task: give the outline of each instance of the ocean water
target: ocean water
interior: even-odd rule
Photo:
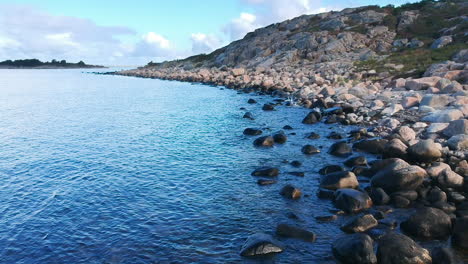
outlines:
[[[330,245],[340,234],[339,225],[346,217],[331,223],[317,223],[314,217],[328,213],[334,207],[330,201],[317,199],[318,169],[327,164],[338,164],[343,161],[326,153],[333,141],[325,138],[331,131],[344,132],[350,128],[337,125],[302,125],[301,121],[308,111],[298,107],[278,106],[275,112],[261,111],[262,103],[273,101],[272,97],[238,93],[233,90],[196,84],[85,73],[81,70],[0,70],[0,263],[310,263],[333,263]],[[315,243],[279,238],[285,244],[285,251],[273,258],[262,260],[241,258],[239,251],[246,238],[253,233],[262,232],[273,234],[278,223],[292,223],[313,231],[318,235]],[[294,128],[286,144],[269,149],[259,149],[252,146],[254,138],[241,134],[246,127],[264,128],[266,134],[278,131],[286,124]],[[277,183],[270,186],[258,186],[251,172],[259,166],[277,166],[282,171]],[[293,184],[303,191],[304,197],[297,201],[286,200],[278,193],[285,184]],[[323,148],[322,153],[310,157],[302,154],[301,149],[307,143]],[[308,132],[317,132],[323,137],[318,140],[303,139]],[[256,120],[243,119],[243,107],[254,113]],[[304,162],[302,168],[294,168],[286,163],[293,160]],[[305,171],[305,178],[289,175],[293,171]],[[258,100],[259,104],[247,105],[249,97]],[[290,219],[291,214],[298,215],[298,220]]]

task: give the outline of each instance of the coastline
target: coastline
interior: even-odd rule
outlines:
[[[468,141],[468,96],[467,87],[445,77],[458,76],[451,71],[438,71],[433,75],[417,79],[397,79],[383,88],[379,82],[366,83],[352,87],[353,93],[335,93],[339,88],[321,88],[317,94],[304,98],[299,93],[264,85],[249,87],[247,80],[257,74],[241,69],[224,69],[222,75],[219,70],[201,69],[189,72],[172,69],[159,69],[155,67],[111,73],[116,75],[200,83],[221,86],[247,93],[251,92],[294,99],[300,105],[311,110],[302,123],[312,126],[317,123],[352,125],[364,127],[345,136],[329,135],[335,142],[327,152],[343,158],[343,164],[330,164],[319,169],[321,173],[320,188],[317,194],[320,198],[332,199],[337,209],[333,214],[317,217],[331,222],[342,214],[356,215],[349,225],[360,230],[353,239],[383,241],[393,234],[401,223],[401,231],[396,236],[391,238],[397,244],[410,237],[418,241],[422,239],[419,233],[410,233],[416,224],[429,224],[448,226],[447,219],[456,223],[450,227],[459,229],[465,225],[464,219],[468,185],[467,145]],[[285,127],[283,132],[264,136],[253,136],[255,147],[268,148],[278,144],[286,144],[289,130]],[[271,167],[253,171],[252,176],[260,177],[258,185],[283,184],[277,178],[277,168]],[[311,237],[310,231],[294,226],[282,226],[277,227],[276,235],[296,238]],[[288,199],[301,199],[301,186],[285,185],[280,195]],[[393,209],[411,209],[390,226],[384,221]],[[258,106],[258,111],[273,111],[276,105],[291,102],[272,99],[272,103]],[[311,143],[303,146],[301,155],[321,155]],[[274,237],[253,235],[250,240],[275,244]],[[429,251],[414,244],[420,257],[427,260],[431,258]],[[390,228],[381,234],[373,234],[376,226]],[[457,244],[457,234],[444,234],[444,239],[451,237],[452,243]],[[363,153],[377,157],[374,161],[367,163]],[[452,61],[440,64],[439,69],[452,65],[459,62]],[[246,128],[247,135],[257,135],[253,128]],[[441,242],[440,247],[430,248],[435,251],[444,249],[445,242]],[[427,219],[416,219],[418,214],[424,214]],[[250,118],[253,113],[245,113],[244,118]],[[433,234],[423,239],[434,240]],[[340,245],[333,244],[334,253]],[[354,241],[347,241],[347,245],[340,246],[345,248]],[[378,112],[372,116],[366,115],[370,112]],[[445,219],[442,225],[437,218]],[[434,198],[435,193],[443,198]],[[249,249],[249,240],[244,247]],[[304,144],[311,142],[304,138]],[[466,74],[465,70],[456,74]],[[315,76],[319,83],[321,77]],[[402,177],[408,180],[396,180]],[[344,231],[351,234],[356,231]],[[242,250],[242,255],[249,251]],[[369,249],[366,254],[372,255]]]

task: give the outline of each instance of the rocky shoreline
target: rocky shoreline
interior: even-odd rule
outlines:
[[[468,124],[468,48],[466,41],[466,17],[452,11],[467,9],[466,3],[450,2],[433,3],[429,1],[413,4],[400,9],[365,7],[296,18],[249,33],[245,38],[210,54],[197,56],[184,60],[151,65],[137,69],[112,73],[118,75],[202,83],[226,87],[247,93],[268,94],[282,98],[260,106],[253,98],[248,104],[258,105],[258,111],[274,111],[278,104],[299,105],[311,110],[302,122],[312,128],[316,123],[351,125],[362,127],[345,135],[337,133],[328,136],[334,143],[327,152],[342,159],[342,164],[330,164],[316,170],[320,176],[318,197],[332,200],[336,210],[332,213],[316,217],[317,221],[334,221],[341,215],[352,215],[351,219],[342,225],[341,229],[346,235],[337,239],[330,247],[335,259],[343,263],[462,263],[459,257],[468,260]],[[269,234],[255,234],[247,240],[240,254],[248,257],[281,253],[285,247]],[[263,130],[247,127],[243,134],[254,137],[253,145],[259,149],[287,143],[290,129],[294,134],[292,125],[275,134],[262,136]],[[275,236],[294,238],[311,242],[321,238],[297,225],[278,224]],[[427,33],[423,42],[414,36],[416,29],[422,30],[421,25],[443,12],[448,15],[439,18],[452,28],[434,28],[439,36],[433,39],[434,32]],[[279,168],[267,167],[253,171],[252,176],[258,178],[258,185],[285,184],[278,180]],[[431,64],[424,64],[424,70],[418,75],[413,62],[421,58],[412,56],[421,53],[432,56],[441,53],[443,48],[449,57]],[[301,186],[283,185],[279,194],[286,199],[297,200],[304,196]],[[320,148],[309,141],[320,136],[311,132],[305,140],[300,155],[320,155]],[[396,208],[408,208],[409,215],[394,221],[388,218]],[[391,63],[391,55],[395,51],[396,57],[411,54],[405,64]],[[429,250],[418,245],[424,241],[439,241],[440,245]],[[255,113],[245,112],[244,118],[255,119]],[[379,158],[370,162],[365,158],[368,153]],[[290,166],[301,168],[301,162],[293,161]]]
[[[259,106],[259,111],[273,111],[278,104],[292,105],[298,103],[312,110],[301,123],[312,126],[320,121],[329,124],[361,125],[362,129],[353,131],[346,137],[339,135],[329,135],[339,141],[330,147],[329,154],[343,158],[343,164],[330,164],[320,169],[321,175],[319,197],[332,199],[337,209],[336,213],[318,218],[332,222],[339,214],[351,214],[356,216],[340,228],[346,233],[352,233],[336,241],[331,247],[334,257],[344,263],[432,263],[460,263],[452,248],[443,246],[433,249],[431,253],[413,241],[448,240],[458,249],[468,249],[468,180],[468,111],[468,85],[457,82],[453,76],[459,76],[467,73],[467,49],[456,54],[453,61],[430,67],[438,69],[437,74],[430,74],[426,77],[417,79],[397,79],[383,89],[381,83],[362,83],[344,91],[339,88],[321,88],[313,99],[300,98],[293,101],[286,100],[292,94],[284,95],[278,90],[260,86],[247,88],[241,83],[230,85],[230,81],[222,82],[218,74],[196,75],[190,73],[174,76],[168,71],[165,75],[160,71],[137,70],[120,72],[119,75],[197,82],[226,86],[244,92],[266,93],[287,98]],[[249,238],[241,251],[241,256],[255,256],[280,252],[285,248],[270,235],[256,234]],[[256,147],[267,148],[286,143],[288,136],[282,132],[268,136],[259,136],[263,131],[247,127],[243,134],[258,137],[252,142]],[[316,239],[314,234],[297,226],[280,224],[275,232],[279,236],[312,241]],[[278,184],[279,169],[272,167],[258,169],[252,173],[260,185]],[[385,220],[393,208],[417,208],[408,218],[395,222]],[[299,199],[303,195],[300,186],[285,185],[279,194],[288,199]],[[317,147],[305,143],[301,155],[320,155]],[[360,152],[370,153],[382,158],[368,163]],[[232,76],[246,70],[240,68],[224,71]],[[254,115],[248,111],[243,117],[253,119]],[[405,235],[393,232],[399,226]],[[374,242],[378,245],[377,254],[373,254]],[[242,75],[237,75],[234,80],[243,80]],[[362,177],[368,178],[370,183],[362,182]],[[251,99],[248,104],[259,104]],[[293,127],[284,127],[285,132],[292,128]],[[399,259],[404,254],[408,259]],[[300,163],[294,165],[300,167]]]

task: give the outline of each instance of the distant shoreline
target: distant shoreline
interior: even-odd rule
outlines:
[[[103,68],[109,68],[105,66],[89,65],[90,66],[74,67],[61,67],[47,66],[29,67],[22,67],[4,66],[0,66],[0,69],[84,69]]]

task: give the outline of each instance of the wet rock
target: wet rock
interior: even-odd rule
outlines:
[[[451,248],[442,247],[438,247],[434,249],[433,249],[431,253],[432,257],[432,264],[463,264],[462,260],[459,258]]]
[[[447,197],[446,193],[439,188],[437,187],[435,187],[431,189],[427,194],[426,200],[430,202],[431,203],[441,202],[445,202],[447,201]]]
[[[353,148],[362,151],[373,154],[382,154],[384,150],[385,146],[388,142],[388,140],[382,139],[368,139],[370,140],[365,139],[357,142],[353,144]]]
[[[345,165],[349,167],[361,166],[365,166],[364,167],[368,165],[366,157],[362,156],[356,156],[358,157],[354,157],[350,158],[344,162]]]
[[[253,136],[257,135],[261,135],[263,133],[262,130],[253,128],[246,128],[243,133],[245,135]]]
[[[410,142],[410,141],[415,139],[416,138],[416,134],[414,130],[407,126],[402,126],[396,131],[401,139],[406,142]]]
[[[448,137],[452,137],[456,135],[463,134],[468,134],[468,120],[466,119],[459,119],[461,120],[457,120],[450,122],[447,128],[443,130],[443,134]]]
[[[408,208],[410,206],[411,202],[410,200],[405,197],[399,195],[395,195],[391,197],[392,204],[397,208]]]
[[[321,119],[321,115],[320,113],[316,111],[312,111],[303,119],[302,123],[305,124],[314,124],[320,121]]]
[[[270,136],[265,136],[263,137],[258,138],[253,142],[254,146],[259,147],[273,147],[274,143],[274,138]]]
[[[251,236],[247,239],[240,252],[240,256],[249,257],[259,256],[277,253],[281,253],[283,250],[282,244],[277,241],[270,235],[261,233],[259,233]]]
[[[440,158],[441,158],[442,154],[441,149],[441,145],[436,143],[435,144],[433,140],[430,139],[426,140],[421,140],[417,143],[413,145],[408,148],[408,154],[409,158],[416,161],[425,162],[429,162],[434,161]]]
[[[307,135],[306,136],[307,139],[319,139],[320,137],[320,135],[316,133],[312,132],[313,133],[310,133]]]
[[[247,103],[252,104],[256,104],[257,102],[257,101],[253,99],[249,99]]]
[[[369,208],[372,206],[372,201],[366,193],[352,189],[340,189],[335,192],[335,198],[334,202],[336,207],[349,213],[356,213]]]
[[[293,130],[293,128],[291,126],[287,125],[286,124],[283,128],[283,129],[288,130]]]
[[[331,132],[327,137],[329,139],[333,139],[338,140],[343,139],[343,136],[339,133],[335,132]]]
[[[426,170],[428,174],[431,178],[437,178],[441,172],[447,169],[451,170],[450,166],[448,164],[440,162],[434,162],[431,167],[427,168]]]
[[[330,147],[329,152],[332,155],[340,157],[344,157],[348,156],[352,154],[352,150],[350,146],[345,142],[336,142]]]
[[[334,199],[335,192],[336,191],[327,189],[321,188],[320,187],[317,193],[318,198],[323,199]]]
[[[368,214],[363,215],[354,217],[345,223],[340,227],[341,230],[348,233],[355,233],[364,232],[378,225],[378,221],[375,219],[373,215],[369,214]]]
[[[287,136],[283,133],[279,132],[281,133],[277,133],[273,135],[274,142],[279,144],[283,144],[286,143],[287,139]]]
[[[253,120],[255,119],[252,113],[250,112],[246,112],[243,117],[243,118]]]
[[[332,173],[345,171],[346,170],[342,167],[338,165],[327,165],[319,170],[319,174],[324,175]]]
[[[257,182],[257,184],[261,186],[265,186],[275,184],[278,182],[275,180],[271,180],[259,179]]]
[[[390,198],[385,191],[381,188],[372,188],[370,193],[370,197],[371,197],[374,204],[377,205],[385,205],[389,203],[390,202]]]
[[[276,233],[278,236],[282,236],[284,237],[300,239],[309,242],[314,242],[316,239],[316,235],[312,232],[298,227],[285,224],[279,224],[276,229]]]
[[[344,171],[346,172],[336,172],[329,174],[326,175],[322,177],[320,183],[320,187],[328,189],[333,190],[348,188],[356,188],[360,185],[354,173]]]
[[[417,166],[411,166],[402,160],[396,159],[396,160],[374,175],[371,180],[371,185],[375,188],[380,188],[384,189],[388,193],[390,193],[405,190],[414,190],[421,185],[427,175],[425,170]]]
[[[352,234],[350,235],[343,236],[334,241],[332,247],[332,251],[334,256],[340,263],[347,264],[353,264],[357,263],[364,264],[373,264],[377,263],[377,259],[374,253],[374,249],[373,242],[372,238],[365,234]]]
[[[263,177],[275,177],[279,175],[279,169],[271,167],[263,167],[258,169],[257,169],[251,174],[252,176]]]
[[[302,192],[298,189],[291,185],[287,185],[283,187],[280,193],[283,197],[295,200],[300,198],[302,194]]]
[[[262,108],[262,110],[267,111],[271,111],[275,110],[274,105],[268,104],[264,104]]]
[[[302,148],[301,152],[307,155],[311,155],[320,153],[320,150],[311,145],[306,145]]]
[[[441,240],[445,239],[449,237],[451,233],[452,225],[450,216],[440,209],[428,207],[424,207],[419,209],[409,217],[406,221],[402,222],[400,226],[404,232],[418,239],[426,240],[430,240],[437,239]]]
[[[314,218],[318,221],[323,222],[329,222],[334,221],[338,219],[338,216],[334,214],[330,214],[330,215],[317,216]]]
[[[290,164],[291,166],[296,167],[301,167],[302,165],[302,163],[301,162],[296,160],[297,161],[292,161]]]
[[[391,232],[383,236],[379,241],[377,251],[377,259],[379,264],[430,264],[432,261],[429,251],[421,247],[415,242],[410,238],[404,235]]]
[[[288,174],[299,177],[304,177],[305,175],[305,173],[303,172],[288,172]]]
[[[418,197],[418,192],[417,192],[413,190],[404,190],[406,191],[401,191],[395,192],[390,195],[391,198],[395,196],[400,196],[405,198],[411,201],[415,201]]]
[[[452,237],[451,241],[453,246],[463,249],[468,249],[468,217],[464,217],[460,218],[456,218],[454,225],[454,228]]]

